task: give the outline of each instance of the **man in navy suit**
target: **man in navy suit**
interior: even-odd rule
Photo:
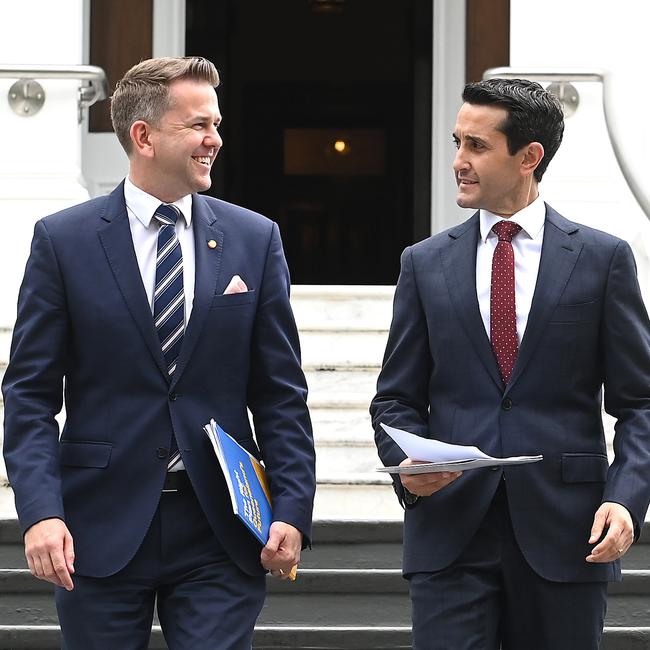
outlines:
[[[218,130],[221,119],[216,93],[219,77],[212,63],[200,58],[148,59],[133,67],[118,84],[110,104],[115,131],[129,158],[129,177],[111,193],[38,221],[20,295],[10,361],[3,383],[5,406],[5,457],[32,574],[54,584],[64,647],[68,650],[147,648],[154,603],[170,649],[250,649],[254,624],[265,597],[265,569],[285,579],[309,542],[314,489],[314,450],[296,327],[289,301],[289,277],[277,226],[266,218],[236,206],[196,194],[210,187],[210,169],[222,144]],[[262,548],[232,513],[227,487],[202,426],[212,418],[266,464],[275,513],[268,543]],[[60,438],[55,418],[65,399],[66,422]],[[254,421],[254,440],[247,409]]]
[[[561,104],[539,85],[525,80],[496,79],[466,85],[453,136],[458,151],[454,162],[459,206],[479,209],[468,221],[404,250],[388,344],[371,412],[379,454],[385,466],[413,463],[380,428],[382,422],[425,437],[462,445],[474,445],[493,456],[544,455],[541,463],[464,472],[394,475],[394,486],[405,510],[404,573],[411,583],[414,647],[419,650],[560,650],[591,650],[599,647],[606,607],[606,581],[620,580],[620,560],[641,530],[650,497],[650,325],[639,290],[632,251],[625,241],[565,219],[540,199],[538,185],[563,136]],[[609,467],[601,413],[603,386],[605,410],[617,419],[613,463]]]

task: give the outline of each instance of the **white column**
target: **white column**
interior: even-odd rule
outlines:
[[[8,103],[8,91],[16,79],[0,79],[0,278],[0,377],[8,360],[10,335],[15,319],[17,294],[24,270],[35,222],[43,216],[88,198],[81,174],[81,130],[78,120],[78,81],[38,80],[45,92],[45,103],[39,112],[32,116],[17,115]],[[2,2],[3,35],[0,41],[0,66],[14,64],[41,66],[45,64],[82,65],[83,27],[83,0],[23,0],[19,2]],[[0,456],[0,485],[6,480],[6,470]],[[6,501],[4,493],[0,493],[0,502]]]
[[[35,221],[42,216],[88,198],[80,172],[81,130],[78,121],[77,97],[79,81],[39,80],[45,91],[45,102],[40,112],[30,117],[17,115],[8,104],[8,92],[15,79],[0,79],[0,213],[0,275],[3,281],[0,296],[0,331],[13,326],[17,294],[24,269]],[[45,64],[81,64],[83,37],[83,0],[65,0],[59,3],[48,0],[24,0],[2,3],[3,36],[0,40],[0,64],[29,64],[35,67]],[[4,347],[0,351],[0,362],[7,359]],[[0,345],[8,337],[3,336]]]
[[[457,224],[471,216],[473,211],[458,207],[456,203],[457,190],[452,166],[455,154],[452,138],[457,113],[462,103],[461,95],[465,84],[465,42],[466,4],[464,0],[433,0],[432,111],[432,177],[431,232],[434,234]]]

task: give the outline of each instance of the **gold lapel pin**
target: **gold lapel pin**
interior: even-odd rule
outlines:
[[[212,239],[208,241],[207,244],[210,249],[216,249],[217,247],[217,242],[213,239]]]

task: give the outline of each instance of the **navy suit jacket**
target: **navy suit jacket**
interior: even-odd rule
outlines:
[[[38,221],[20,295],[9,365],[4,378],[6,463],[23,531],[44,518],[59,517],[66,522],[74,538],[77,574],[102,577],[118,572],[136,552],[147,531],[160,498],[172,432],[176,436],[189,477],[212,529],[234,562],[248,574],[261,574],[260,545],[233,515],[225,483],[203,427],[211,417],[266,463],[276,519],[292,524],[310,538],[314,489],[314,450],[296,327],[289,301],[289,277],[277,225],[262,216],[219,200],[194,194],[192,219],[197,257],[193,307],[175,373],[169,380],[133,247],[122,184],[111,193]],[[222,295],[234,274],[241,275],[250,290],[245,293]],[[64,385],[66,421],[60,440],[54,416],[61,408]],[[256,441],[249,423],[247,408],[252,412]],[[211,239],[218,243],[214,250],[206,245]]]
[[[458,480],[430,497],[422,498],[405,511],[404,573],[437,571],[455,560],[479,527],[503,474],[514,532],[523,554],[536,573],[552,581],[610,581],[620,578],[619,563],[587,564],[588,540],[595,512],[603,500],[621,503],[631,512],[638,535],[650,498],[650,326],[638,286],[633,255],[628,245],[614,236],[568,221],[547,205],[541,261],[532,306],[510,383],[504,389],[479,309],[475,279],[479,223],[478,212],[465,223],[405,249],[395,297],[393,319],[377,392],[370,409],[380,456],[385,465],[398,465],[406,456],[378,426],[382,422],[427,437],[463,445],[475,445],[492,456],[544,455],[542,462],[495,471],[488,469],[465,472]],[[617,419],[614,462],[609,468],[601,414],[603,384],[606,411]],[[395,476],[396,491],[403,496],[403,487]]]

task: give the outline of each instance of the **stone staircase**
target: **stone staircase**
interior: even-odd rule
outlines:
[[[374,472],[377,462],[367,407],[374,391],[391,315],[392,287],[299,287],[293,287],[292,301],[301,333],[304,367],[310,389],[309,400],[317,449],[317,490],[313,550],[304,553],[298,580],[291,584],[268,578],[268,598],[256,628],[254,650],[357,650],[410,648],[410,613],[407,584],[401,577],[401,513],[387,478]],[[0,650],[48,650],[61,647],[51,588],[28,573],[9,489],[0,490]],[[625,582],[611,586],[603,650],[650,650],[650,528],[646,525],[640,542],[625,556]],[[9,330],[0,330],[0,375],[8,358]],[[154,625],[150,649],[166,648],[159,626]]]
[[[300,650],[334,649],[338,650],[403,649],[410,648],[410,613],[406,580],[401,579],[401,523],[381,521],[318,521],[315,526],[313,551],[307,552],[296,583],[287,583],[269,578],[267,601],[257,624],[254,645],[255,650],[271,650],[285,648]],[[26,569],[16,521],[0,521],[0,650],[49,650],[59,647],[59,636],[51,587],[33,578]],[[639,544],[633,547],[625,559],[624,582],[611,585],[603,650],[649,650],[650,639],[650,572],[642,568],[650,566],[650,527],[646,526]],[[166,648],[160,629],[156,624],[149,648]]]
[[[374,394],[391,318],[394,287],[372,286],[294,286],[292,290],[292,303],[300,331],[303,362],[309,388],[309,406],[313,422],[317,457],[317,492],[314,516],[319,519],[401,519],[401,511],[393,495],[389,478],[374,471],[378,464],[368,408]]]

